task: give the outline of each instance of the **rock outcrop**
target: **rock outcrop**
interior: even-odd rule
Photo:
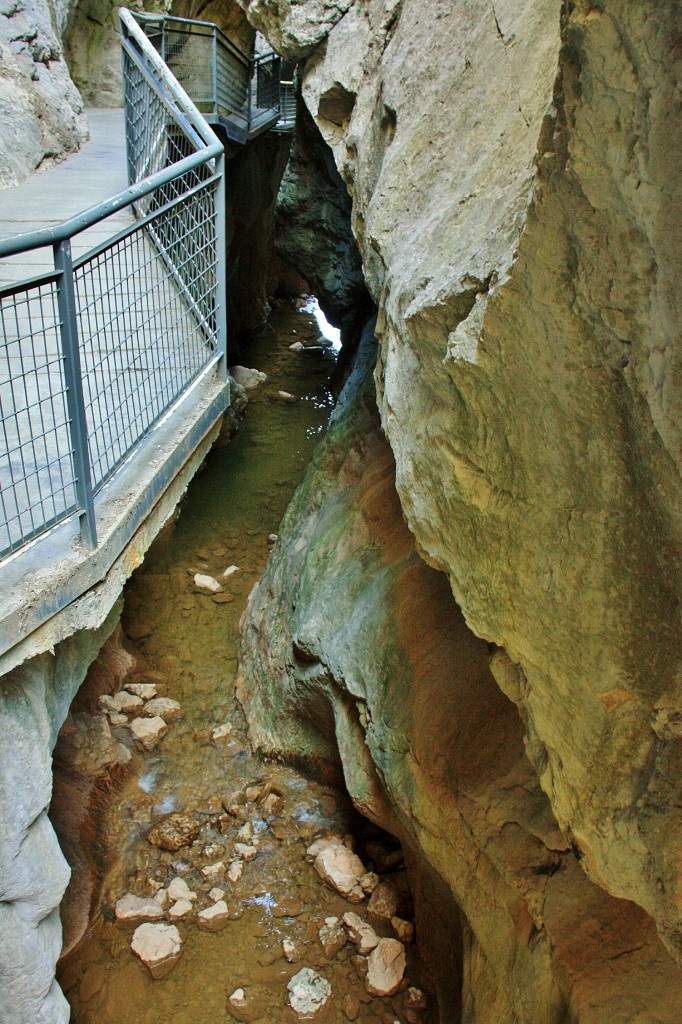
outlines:
[[[0,4],[0,137],[0,188],[8,188],[20,183],[32,172],[62,158],[77,149],[89,137],[82,100],[70,77],[59,36],[59,27],[63,12],[49,0],[3,0]]]
[[[401,839],[413,885],[421,954],[431,966],[443,1024],[494,1020],[500,1024],[599,1024],[645,1020],[676,1021],[682,993],[682,975],[662,945],[653,922],[638,905],[612,897],[586,877],[575,841],[558,827],[524,748],[523,724],[514,704],[501,692],[489,669],[490,646],[472,634],[453,598],[445,575],[425,565],[403,520],[394,485],[394,460],[381,430],[371,384],[338,414],[281,526],[277,552],[253,593],[244,619],[240,693],[255,746],[264,752],[306,761],[313,770],[333,778],[339,771],[358,809]]]
[[[291,54],[307,55],[302,93],[353,199],[352,220],[369,289],[379,308],[376,385],[382,426],[394,453],[400,505],[424,558],[445,571],[469,627],[498,650],[491,666],[498,686],[517,707],[524,725],[526,753],[560,827],[579,855],[581,868],[604,892],[636,903],[653,917],[670,952],[681,958],[680,676],[681,392],[679,383],[681,132],[676,44],[682,13],[674,4],[528,0],[515,4],[374,0],[361,4],[243,0],[251,18]],[[327,664],[331,651],[316,647]]]

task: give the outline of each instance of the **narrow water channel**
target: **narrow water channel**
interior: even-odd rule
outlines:
[[[292,1022],[296,1017],[286,1003],[287,983],[304,965],[320,972],[332,985],[332,999],[315,1016],[315,1021],[359,1020],[367,1024],[404,1021],[404,994],[381,999],[368,995],[352,944],[328,959],[317,937],[325,918],[357,909],[323,885],[304,855],[307,845],[327,830],[341,836],[358,829],[358,821],[342,796],[285,767],[257,760],[250,752],[243,718],[234,696],[240,618],[249,592],[262,572],[269,550],[268,535],[274,533],[333,408],[328,381],[336,359],[331,347],[316,355],[290,352],[292,341],[319,342],[318,328],[311,312],[280,309],[250,349],[247,363],[268,373],[267,382],[254,393],[238,435],[227,447],[214,450],[188,492],[177,521],[158,538],[126,589],[123,626],[136,656],[135,681],[156,683],[160,695],[179,701],[182,713],[153,752],[133,748],[125,725],[115,731],[134,752],[125,782],[106,806],[103,841],[104,879],[100,909],[86,937],[62,965],[59,979],[71,1005],[73,1024],[203,1024],[234,1019]],[[129,948],[135,925],[115,921],[114,904],[126,891],[145,897],[178,875],[199,895],[192,915],[176,923],[183,938],[183,956],[165,979],[155,981]],[[211,934],[197,928],[195,910],[212,905],[202,867],[229,860],[240,827],[257,842],[257,857],[246,863],[240,880],[213,882],[225,891],[231,918],[222,930]],[[201,824],[198,841],[173,853],[149,845],[146,834],[160,815],[180,811]],[[257,799],[244,803],[237,819],[223,812],[235,794],[267,784],[282,796],[282,808],[266,815]],[[222,594],[197,593],[194,574],[209,574],[224,583]],[[239,987],[247,992],[247,1005],[235,1014],[227,999]],[[410,982],[421,983],[414,945],[407,948]],[[229,722],[229,736],[216,742],[212,730]],[[296,951],[286,960],[281,943],[290,939]],[[296,396],[295,403],[280,400],[279,390]],[[239,569],[226,579],[222,574],[230,565]]]

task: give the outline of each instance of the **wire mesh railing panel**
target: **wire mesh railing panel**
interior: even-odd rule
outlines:
[[[164,27],[162,55],[169,68],[200,110],[205,113],[213,112],[215,99],[214,92],[213,59],[214,47],[212,30],[209,25],[204,29],[192,27],[188,29],[171,22]]]
[[[93,258],[80,262],[75,269],[81,361],[91,469],[95,493],[105,484],[128,455],[214,357],[217,348],[215,306],[218,269],[213,181],[188,198],[162,211]]]
[[[60,322],[55,279],[0,292],[0,413],[2,436],[0,448],[0,555],[6,555],[76,510],[77,503],[66,389],[60,341]]]
[[[255,68],[255,88],[253,92],[253,99],[255,106],[261,110],[278,110],[279,106],[280,58],[274,54],[259,59]]]
[[[217,113],[242,123],[244,127],[248,127],[249,112],[247,108],[250,73],[250,66],[248,62],[244,63],[237,61],[231,51],[218,41],[216,52],[216,61],[215,65]]]
[[[167,104],[153,88],[144,72],[128,53],[124,52],[123,68],[124,80],[124,99],[129,182],[136,183],[176,163],[196,151],[197,145],[188,130],[174,118]],[[181,178],[175,178],[136,203],[138,211],[144,214],[171,201],[210,176],[211,167],[204,163]]]

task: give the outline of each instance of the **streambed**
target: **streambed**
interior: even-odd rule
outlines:
[[[132,745],[127,725],[116,726],[118,737],[134,751],[124,782],[106,805],[102,833],[103,884],[99,910],[86,937],[61,965],[59,979],[69,1000],[74,1024],[203,1024],[232,1019],[292,1022],[296,1016],[287,1004],[287,982],[303,967],[311,967],[329,981],[333,994],[315,1021],[357,1020],[368,1024],[427,1019],[407,1004],[405,992],[381,999],[368,994],[356,948],[351,944],[327,958],[317,935],[326,918],[364,909],[325,887],[304,854],[319,834],[355,835],[359,854],[366,858],[365,839],[386,851],[403,906],[400,912],[409,917],[409,893],[398,855],[368,824],[359,820],[343,796],[287,767],[258,760],[250,752],[244,721],[234,695],[241,613],[269,554],[268,536],[274,533],[329,418],[333,403],[328,383],[336,359],[331,346],[316,354],[292,353],[288,346],[299,339],[307,344],[322,342],[313,313],[282,307],[252,346],[247,363],[268,373],[268,381],[252,394],[240,431],[227,447],[214,450],[190,489],[176,521],[157,540],[126,589],[123,627],[136,658],[135,681],[156,683],[160,695],[179,701],[181,712],[157,747],[145,753]],[[183,940],[182,957],[166,977],[155,981],[129,948],[136,925],[115,920],[115,902],[127,891],[144,897],[179,876],[199,895],[192,913],[176,923]],[[146,835],[161,815],[181,811],[201,826],[197,840],[174,853],[150,845]],[[208,881],[201,868],[228,861],[245,825],[258,850],[237,881]],[[196,911],[212,905],[208,892],[215,885],[223,889],[231,918],[223,929],[210,934],[197,928]],[[193,581],[196,572],[213,576],[224,585],[221,594],[199,593]],[[412,984],[422,984],[416,946],[407,944],[407,976]],[[235,1012],[227,1000],[240,987],[247,993],[246,1008]],[[263,796],[271,791],[282,800],[274,815],[265,810]],[[390,922],[374,922],[378,933],[393,936]],[[228,724],[225,738],[215,741],[213,730]],[[281,401],[278,390],[296,396],[297,402]],[[228,578],[222,576],[228,566],[239,567]]]

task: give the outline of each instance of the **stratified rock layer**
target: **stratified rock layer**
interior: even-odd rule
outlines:
[[[363,813],[400,837],[413,880],[420,950],[433,969],[443,1024],[462,1020],[523,1024],[629,1024],[634,1020],[675,1021],[682,996],[682,976],[659,940],[652,920],[635,904],[613,898],[587,879],[569,837],[559,829],[524,749],[522,723],[514,704],[503,695],[490,673],[488,645],[469,632],[443,575],[425,565],[403,520],[394,486],[394,461],[381,431],[370,385],[337,416],[281,526],[277,552],[253,593],[243,623],[242,674],[238,688],[256,746],[265,752],[304,759],[319,771],[335,773],[341,760],[346,787]]]
[[[680,676],[681,398],[679,367],[681,125],[675,42],[682,28],[682,10],[675,4],[529,0],[514,3],[373,0],[329,13],[318,1],[251,0],[248,15],[302,53],[324,36],[306,63],[302,92],[353,198],[353,222],[368,286],[379,306],[380,353],[376,379],[382,424],[396,459],[396,485],[404,514],[425,558],[446,571],[470,629],[500,649],[493,666],[497,683],[520,710],[526,732],[526,751],[559,823],[580,851],[582,867],[605,891],[638,902],[654,919],[670,951],[681,956]]]

